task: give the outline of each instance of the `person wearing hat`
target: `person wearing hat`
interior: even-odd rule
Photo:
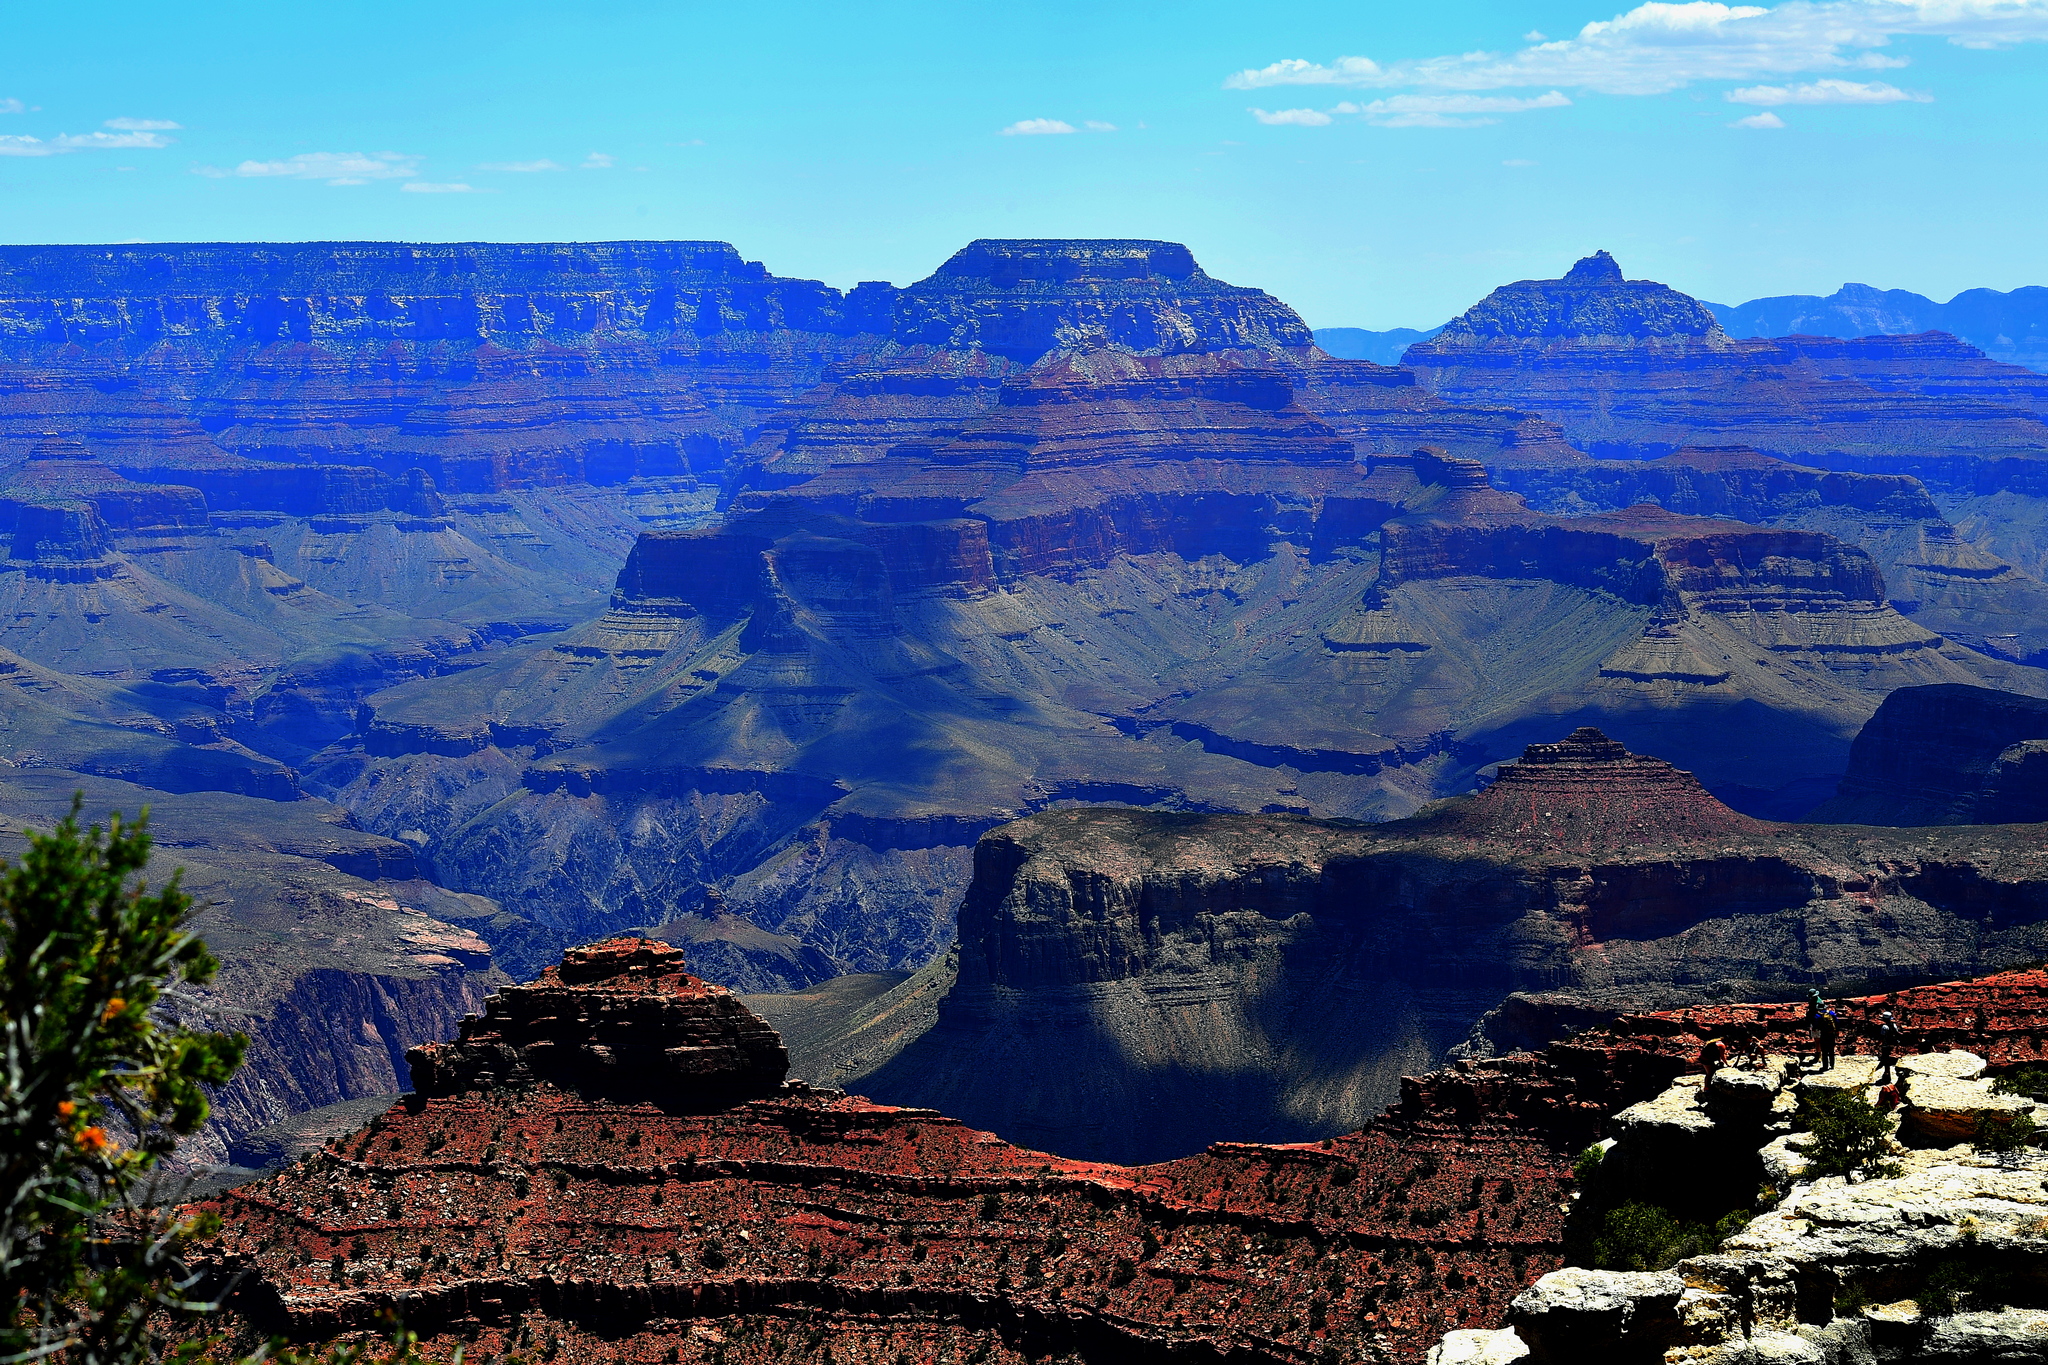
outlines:
[[[1902,1041],[1902,1032],[1891,1010],[1881,1011],[1876,1032],[1880,1082],[1888,1084],[1894,1080],[1894,1062]]]

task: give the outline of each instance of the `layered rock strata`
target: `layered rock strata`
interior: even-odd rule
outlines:
[[[1916,476],[1957,499],[2001,489],[2035,490],[2048,449],[2042,375],[1991,360],[1948,337],[1732,340],[1703,304],[1656,282],[1627,279],[1604,251],[1581,261],[1561,279],[1520,281],[1503,287],[1406,353],[1402,362],[1445,398],[1518,408],[1558,421],[1574,444],[1593,457],[1653,458],[1692,444],[1743,444],[1801,464]]]
[[[769,1360],[829,1344],[835,1359],[883,1365],[900,1354],[1003,1360],[1417,1360],[1449,1331],[1462,1349],[1507,1326],[1560,1348],[1603,1327],[1626,1350],[1683,1322],[1697,1340],[1766,1339],[1811,1318],[1811,1280],[1883,1270],[1857,1247],[1895,1234],[1871,1216],[1814,1220],[1829,1183],[1800,1191],[1716,1259],[1633,1279],[1559,1268],[1578,1149],[1617,1136],[1609,1162],[1625,1168],[1629,1143],[1656,1145],[1697,1100],[1699,1047],[1733,1021],[1755,1022],[1780,1050],[1805,1032],[1797,1006],[1733,1005],[1628,1017],[1535,1054],[1465,1064],[1405,1081],[1399,1103],[1358,1131],[1311,1145],[1217,1144],[1197,1157],[1141,1168],[1110,1166],[1015,1148],[927,1109],[902,1109],[795,1083],[772,1089],[778,1062],[734,1047],[656,1100],[607,1099],[595,1073],[567,1071],[547,1082],[533,1046],[599,1047],[608,1022],[635,1013],[635,1046],[760,1034],[664,946],[625,939],[584,948],[524,1005],[501,1003],[494,1018],[548,1017],[545,1028],[489,1029],[494,1069],[460,1091],[435,1084],[277,1175],[221,1196],[222,1229],[204,1257],[214,1274],[240,1276],[234,1304],[253,1330],[320,1342],[370,1332],[393,1310],[423,1336],[426,1353],[520,1350],[598,1360]],[[1857,1020],[1893,1009],[1915,1051],[1975,1041],[2001,1068],[2045,1055],[2048,974],[2032,971],[1848,1001]],[[1723,1071],[1703,1124],[1769,1126],[1776,1072]],[[1954,1198],[1957,1177],[1992,1183],[2004,1176],[1933,1150],[1906,1177]],[[1989,1245],[2016,1219],[1984,1202],[2007,1198],[1990,1184],[1962,1200]],[[1958,1242],[1954,1218],[1903,1230],[1915,1249]],[[1868,1073],[1867,1037],[1852,1030],[1841,1069]],[[1930,1070],[1966,1060],[1961,1052],[1932,1052]]]
[[[462,676],[388,691],[318,770],[318,786],[385,833],[420,830],[440,874],[572,936],[693,913],[707,883],[761,930],[790,937],[847,971],[915,969],[944,941],[972,838],[1005,819],[1069,799],[1355,817],[1405,814],[1570,720],[1600,723],[1634,746],[1696,763],[1712,786],[1752,812],[1798,814],[1831,793],[1854,731],[1891,687],[1951,680],[2037,686],[2028,671],[1962,651],[1893,610],[1871,557],[1827,533],[1633,510],[1552,517],[1491,486],[1483,464],[1440,449],[1359,464],[1342,437],[1293,401],[1284,370],[1223,355],[1136,356],[1103,349],[1053,357],[1005,384],[996,410],[948,439],[914,442],[776,494],[747,494],[716,531],[649,533],[633,549],[607,616],[585,632]],[[769,990],[810,984],[782,949],[733,985]],[[848,915],[855,903],[891,905],[888,938],[859,941]],[[576,846],[580,898],[564,901],[556,865]]]
[[[1540,1043],[1617,1010],[1960,974],[2035,959],[2048,944],[2048,872],[2035,826],[1900,831],[1779,824],[1744,817],[1714,800],[1692,776],[1583,729],[1561,743],[1532,746],[1485,791],[1387,824],[1101,810],[1048,811],[984,836],[961,912],[957,979],[939,1003],[932,1027],[844,1080],[879,1098],[932,1105],[1015,1140],[1083,1155],[1132,1160],[1172,1156],[1224,1136],[1301,1141],[1354,1128],[1395,1096],[1399,1075],[1430,1065],[1454,1047],[1477,1055]]]
[[[1327,1351],[1411,1360],[1444,1323],[1497,1323],[1508,1299],[1556,1261],[1567,1163],[1541,1135],[1479,1117],[1462,1123],[1402,1115],[1332,1142],[1288,1148],[1227,1144],[1187,1161],[1131,1170],[1014,1148],[927,1109],[901,1109],[799,1085],[773,1090],[780,1065],[741,1046],[642,1104],[599,1098],[603,1081],[534,1056],[537,1047],[594,1046],[628,1013],[635,1046],[652,1049],[706,1034],[738,1040],[766,1032],[716,990],[682,974],[675,950],[629,939],[586,948],[527,996],[499,995],[495,1018],[548,1011],[546,1028],[497,1032],[493,1070],[472,1089],[451,1089],[442,1049],[422,1049],[420,1094],[277,1176],[223,1195],[211,1266],[244,1277],[234,1303],[258,1327],[317,1341],[371,1329],[394,1309],[438,1357],[466,1338],[470,1350],[522,1348],[592,1360],[761,1359],[830,1337],[834,1359],[885,1362],[901,1351],[961,1351],[981,1360],[1077,1353],[1082,1359],[1314,1360]]]

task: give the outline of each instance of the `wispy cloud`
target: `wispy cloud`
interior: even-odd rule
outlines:
[[[430,193],[471,193],[480,192],[467,183],[442,183],[418,181],[409,181],[399,186],[403,192]]]
[[[1729,126],[1737,128],[1756,129],[1781,129],[1787,126],[1777,114],[1767,111],[1734,120]]]
[[[1244,90],[1303,85],[1466,91],[1549,85],[1619,95],[1658,95],[1702,80],[1738,80],[1819,72],[1888,69],[1906,63],[1881,51],[1898,37],[1939,37],[1961,47],[1990,48],[2048,39],[2048,0],[1791,0],[1773,7],[1692,0],[1674,4],[1655,0],[1606,20],[1587,23],[1574,38],[1534,42],[1514,53],[1474,52],[1384,63],[1362,56],[1344,56],[1323,64],[1296,57],[1235,73],[1223,82],[1227,88]]]
[[[1033,118],[1018,121],[999,130],[1002,136],[1019,136],[1073,134],[1079,131],[1076,127],[1062,120],[1043,118]]]
[[[1825,78],[1813,82],[1790,86],[1755,86],[1726,91],[1723,98],[1731,102],[1754,105],[1817,104],[1882,104],[1902,102],[1931,102],[1933,97],[1925,92],[1911,92],[1883,82],[1860,83],[1834,78]]]
[[[171,146],[174,140],[155,132],[143,131],[112,133],[96,131],[88,134],[63,134],[51,139],[52,144],[61,150],[160,148]]]
[[[323,180],[332,185],[358,185],[375,181],[416,177],[421,156],[393,152],[365,153],[302,153],[282,160],[267,161],[246,160],[231,169],[203,166],[195,168],[195,173],[214,178],[273,178],[307,180]]]
[[[136,131],[161,131],[181,129],[182,125],[173,121],[123,117],[104,120],[103,127],[121,130]]]
[[[13,114],[27,112],[27,106],[20,100],[16,98],[0,98],[0,114]]]
[[[1335,106],[1332,112],[1362,115],[1367,122],[1386,127],[1473,127],[1499,122],[1497,118],[1482,116],[1570,106],[1572,101],[1560,92],[1552,90],[1540,96],[1530,97],[1467,95],[1395,95],[1360,105],[1345,101]]]
[[[1260,123],[1271,126],[1294,126],[1313,127],[1330,125],[1333,121],[1330,114],[1310,108],[1300,108],[1272,111],[1252,107],[1249,111]]]
[[[1274,111],[1253,107],[1249,111],[1261,124],[1320,127],[1332,124],[1337,116],[1354,116],[1381,127],[1473,127],[1499,122],[1494,115],[1570,106],[1572,101],[1560,92],[1554,91],[1531,97],[1461,94],[1402,94],[1362,103],[1342,101],[1325,110],[1298,108]]]
[[[0,135],[0,156],[40,157],[87,150],[150,149],[167,147],[174,141],[156,132],[143,131],[112,133],[97,131],[87,134],[60,134],[46,140],[26,135]]]
[[[568,168],[552,160],[542,159],[529,161],[486,163],[479,164],[476,169],[484,171],[520,173],[534,173],[563,171]]]
[[[579,168],[584,169],[609,169],[615,165],[616,158],[611,154],[593,151],[586,156]]]
[[[1117,125],[1108,122],[1095,120],[1086,120],[1083,125],[1086,130],[1092,132],[1113,132],[1118,131]]]

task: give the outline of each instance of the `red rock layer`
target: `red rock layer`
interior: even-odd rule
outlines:
[[[394,1310],[440,1355],[529,1344],[582,1361],[769,1360],[814,1329],[853,1332],[841,1360],[886,1360],[909,1339],[948,1343],[980,1361],[992,1352],[1077,1353],[1087,1359],[1302,1361],[1414,1357],[1449,1327],[1497,1325],[1514,1293],[1558,1262],[1569,1154],[1538,1129],[1393,1118],[1342,1138],[1284,1147],[1222,1144],[1189,1159],[1139,1169],[1074,1161],[1011,1146],[928,1110],[890,1107],[800,1085],[714,1112],[693,1114],[679,1085],[662,1105],[591,1100],[603,1083],[588,1066],[561,1068],[557,1084],[524,1082],[541,1050],[659,1048],[705,1020],[708,1001],[743,1034],[766,1027],[677,969],[681,954],[665,945],[618,941],[578,952],[536,987],[501,993],[486,1025],[466,1025],[462,1044],[415,1050],[422,1092],[319,1154],[217,1201],[224,1228],[207,1253],[215,1272],[244,1276],[235,1302],[257,1327],[317,1340],[373,1328]],[[763,1073],[758,1062],[730,1051],[702,1066],[691,1083],[713,1088]],[[494,1070],[450,1068],[450,1056],[500,1059]]]
[[[1192,1158],[1139,1168],[1080,1162],[1014,1147],[925,1109],[892,1107],[800,1085],[710,1113],[595,1099],[549,1082],[418,1095],[279,1175],[221,1197],[222,1232],[207,1250],[213,1272],[243,1276],[235,1303],[256,1327],[321,1340],[371,1330],[392,1311],[425,1336],[430,1355],[530,1347],[547,1360],[765,1362],[830,1344],[838,1361],[1038,1359],[1243,1361],[1415,1360],[1445,1329],[1498,1326],[1514,1293],[1557,1263],[1570,1156],[1618,1111],[1695,1069],[1704,1039],[1736,1022],[1760,1021],[1772,1051],[1801,1049],[1803,1009],[1784,1005],[1720,1005],[1631,1016],[1544,1050],[1405,1079],[1399,1104],[1361,1131],[1310,1145],[1218,1144]],[[2032,970],[1854,1000],[1852,1016],[1894,1010],[1913,1050],[1969,1046],[2004,1067],[2048,1053],[2048,972]],[[576,996],[542,1030],[555,1045],[600,1032],[653,1001],[683,1002],[686,1017],[707,998],[671,948],[620,941],[576,954],[527,1004]],[[702,1076],[745,1074],[753,1064],[733,1054]],[[1851,1029],[1843,1050],[1868,1051],[1870,1038]]]
[[[1494,841],[1538,843],[1554,849],[1586,851],[1655,840],[1684,844],[1761,834],[1768,826],[1734,811],[1712,797],[1693,775],[1653,757],[1634,755],[1593,727],[1581,727],[1556,744],[1529,744],[1518,762],[1500,766],[1498,779],[1468,805],[1443,819],[1445,830]]]

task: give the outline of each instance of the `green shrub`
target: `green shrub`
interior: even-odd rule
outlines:
[[[1935,1263],[1916,1298],[1923,1312],[1935,1316],[1944,1316],[1967,1310],[1997,1307],[2007,1302],[2011,1296],[2010,1276],[1956,1257],[1947,1257]]]
[[[2003,1162],[2031,1145],[2040,1127],[2030,1114],[2020,1113],[2002,1120],[1986,1112],[1976,1120],[1972,1143],[1980,1150],[1996,1156]]]
[[[1584,1149],[1576,1158],[1573,1168],[1574,1177],[1581,1184],[1588,1182],[1598,1170],[1604,1159],[1606,1149],[1598,1143]]]
[[[1608,1211],[1593,1242],[1592,1251],[1595,1268],[1628,1271],[1651,1271],[1665,1269],[1679,1260],[1705,1250],[1698,1229],[1678,1223],[1660,1206],[1633,1200]]]
[[[2031,1099],[2048,1101],[2048,1066],[2026,1066],[1992,1080],[1993,1093],[2020,1095]]]
[[[1859,1095],[1841,1091],[1810,1092],[1802,1096],[1794,1123],[1810,1136],[1793,1147],[1805,1156],[1810,1176],[1891,1177],[1901,1174],[1903,1167],[1889,1159],[1892,1147],[1888,1124],[1883,1115]]]

